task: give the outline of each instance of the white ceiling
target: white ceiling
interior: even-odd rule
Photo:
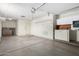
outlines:
[[[33,17],[40,17],[46,15],[48,11],[49,12],[55,14],[59,14],[64,11],[67,10],[68,10],[75,7],[79,6],[79,4],[77,3],[47,3],[39,9],[36,13],[32,15],[31,11],[32,7],[36,8],[43,4],[44,3],[0,3],[0,16],[4,17],[17,18],[21,18],[19,19],[24,18],[20,16],[25,16],[24,19],[26,18],[31,19]]]

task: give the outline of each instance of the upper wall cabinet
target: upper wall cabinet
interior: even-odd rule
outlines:
[[[57,19],[57,25],[68,24],[72,24],[72,21],[77,20],[79,20],[79,15],[75,16],[67,17],[65,18]]]

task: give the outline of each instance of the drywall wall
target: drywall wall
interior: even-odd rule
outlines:
[[[30,34],[30,21],[24,20],[17,20],[17,27],[16,30],[17,28],[16,33],[18,36],[23,36],[29,34]]]
[[[14,28],[16,28],[16,21],[15,20],[11,20],[9,21],[2,21],[2,27]]]
[[[53,15],[52,14],[49,16],[47,15],[43,17],[36,19],[33,20],[31,26],[31,34],[37,36],[46,38],[51,39],[53,39]]]
[[[64,12],[59,15],[59,18],[66,18],[75,16],[79,16],[79,8],[74,8],[76,9],[69,10]]]

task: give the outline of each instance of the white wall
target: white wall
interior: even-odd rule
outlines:
[[[51,14],[50,16],[46,16],[36,19],[33,20],[31,26],[31,34],[37,36],[46,38],[51,39],[53,39],[53,15]]]
[[[14,28],[16,28],[16,23],[18,23],[14,20],[10,20],[12,21],[2,21],[2,27]]]
[[[17,31],[16,31],[18,36],[23,36],[29,34],[30,34],[30,22],[26,20],[17,20]]]
[[[59,18],[66,18],[70,17],[77,16],[79,15],[79,8],[76,8],[65,12],[61,14],[60,14]]]

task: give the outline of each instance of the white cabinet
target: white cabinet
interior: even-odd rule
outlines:
[[[68,41],[69,41],[69,30],[55,30],[55,39],[59,40]]]
[[[79,15],[75,15],[77,16],[70,17],[66,17],[58,19],[57,20],[57,25],[68,24],[72,24],[72,21],[79,20]]]
[[[75,30],[55,30],[55,39],[58,40],[69,41],[67,42],[72,41],[79,41],[79,37],[78,34],[79,36],[79,31]]]

